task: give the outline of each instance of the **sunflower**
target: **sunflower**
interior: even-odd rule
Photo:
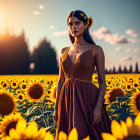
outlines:
[[[112,80],[107,80],[106,83],[107,86],[111,86],[112,84]]]
[[[92,79],[93,79],[94,82],[97,82],[98,80],[97,75],[93,75]]]
[[[137,91],[139,92],[134,93],[132,97],[130,97],[131,101],[130,103],[132,110],[136,116],[139,112],[140,114],[140,91]]]
[[[26,91],[27,89],[27,83],[23,82],[24,83],[20,83],[20,87],[22,91]]]
[[[132,89],[132,84],[131,83],[127,83],[125,87],[127,91],[131,91]]]
[[[116,100],[116,97],[122,96],[121,97],[125,96],[126,92],[124,91],[119,87],[114,87],[111,91],[107,92],[106,96],[105,94],[105,99],[106,99],[105,103],[109,103],[110,101],[110,103]]]
[[[21,89],[17,89],[16,92],[16,94],[18,94],[22,93],[22,90]]]
[[[10,85],[9,82],[7,82],[6,80],[1,83],[1,88],[7,89]]]
[[[67,134],[65,132],[61,131],[60,130],[59,134],[55,134],[58,136],[59,136],[59,140],[78,140],[78,133],[76,129],[76,127],[74,127],[71,131],[68,137]],[[88,135],[86,138],[82,139],[83,140],[90,140]]]
[[[40,101],[41,99],[42,97],[43,99],[45,92],[44,91],[44,87],[40,82],[36,82],[32,84],[27,88],[26,94],[27,96],[30,100],[31,101]]]
[[[25,119],[23,119],[19,121],[18,122],[16,126],[16,129],[11,129],[9,133],[9,136],[5,137],[8,139],[13,140],[22,140],[20,139],[26,140],[24,139],[28,140],[26,139],[30,140],[28,139],[33,140],[45,140],[49,139],[50,140],[54,140],[53,135],[49,132],[46,133],[46,132],[45,128],[42,127],[38,132],[38,127],[36,122],[34,121],[32,121],[27,127],[27,123]]]
[[[103,139],[104,140],[139,140],[140,138],[140,113],[139,113],[135,119],[134,124],[131,118],[129,117],[127,117],[126,122],[125,124],[125,122],[121,120],[121,124],[119,124],[116,120],[112,120],[111,126],[112,134],[108,133],[103,133],[101,134]]]
[[[134,89],[138,88],[139,87],[139,83],[135,81],[133,84]]]
[[[24,94],[21,93],[17,95],[17,99],[20,101],[23,101],[25,98]]]
[[[13,113],[9,115],[4,117],[5,118],[2,118],[0,129],[1,134],[0,138],[5,138],[3,137],[9,136],[9,132],[11,128],[14,128],[15,130],[17,122],[22,119],[23,119],[20,114],[20,113],[13,114]]]
[[[51,96],[51,94],[52,90],[50,89],[48,89],[46,93],[46,95]]]
[[[1,89],[0,94],[0,113],[2,116],[11,114],[12,113],[16,111],[17,110],[16,106],[17,106],[14,96],[13,96],[8,92],[3,90],[3,92]]]
[[[51,83],[51,81],[47,80],[44,81],[46,86],[49,86]]]
[[[11,88],[15,89],[16,88],[18,87],[18,81],[14,80],[11,82]]]

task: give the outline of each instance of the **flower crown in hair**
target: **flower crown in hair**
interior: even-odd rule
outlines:
[[[88,27],[90,29],[93,23],[93,19],[90,17],[90,19],[89,17],[87,21]],[[84,16],[84,13],[79,14],[84,17],[85,20],[87,18],[85,14]]]
[[[90,29],[93,23],[93,19],[90,17],[90,19],[89,17],[87,21],[88,27]]]

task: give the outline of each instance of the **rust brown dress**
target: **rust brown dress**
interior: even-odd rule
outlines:
[[[63,56],[61,65],[65,75],[65,81],[61,89],[60,96],[59,94],[58,109],[58,117],[56,133],[56,140],[59,140],[58,135],[60,131],[64,131],[68,136],[73,127],[76,127],[78,134],[78,140],[82,140],[83,139],[89,135],[90,136],[90,140],[102,140],[101,134],[102,132],[106,132],[111,133],[111,122],[107,113],[105,104],[103,102],[101,110],[102,116],[102,120],[99,124],[91,125],[90,119],[91,115],[91,114],[96,104],[98,97],[99,90],[92,82],[92,76],[94,71],[95,65],[95,61],[93,58],[93,45],[92,47],[78,57],[74,64],[73,65],[70,56],[68,55],[69,47],[65,51]]]

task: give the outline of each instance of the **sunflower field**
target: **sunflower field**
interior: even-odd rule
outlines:
[[[56,99],[56,90],[58,79],[58,75],[1,75],[0,78],[0,139],[7,140],[31,139],[34,140],[54,140],[57,126],[53,119],[55,101]],[[104,97],[107,111],[112,122],[112,131],[113,135],[105,133],[102,134],[103,139],[110,139],[114,140],[116,139],[123,140],[130,136],[137,135],[140,140],[140,124],[138,124],[138,119],[140,122],[140,115],[138,115],[140,112],[140,74],[106,74],[106,93]],[[59,138],[61,140],[78,140],[78,136],[76,128],[74,128],[68,136],[63,132],[60,133]],[[99,88],[97,75],[93,73],[92,82]],[[116,125],[120,131],[121,135],[119,136],[114,132]],[[88,137],[83,140],[89,140],[89,135]],[[130,134],[133,129],[134,133]],[[124,125],[125,129],[121,127]],[[121,125],[119,124],[121,121]],[[129,127],[129,129],[125,128]],[[120,130],[126,130],[124,131]]]

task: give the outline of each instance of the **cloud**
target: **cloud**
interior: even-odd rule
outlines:
[[[119,46],[118,48],[115,48],[116,53],[117,52],[120,52],[122,50]]]
[[[44,9],[44,5],[39,5],[39,9],[41,10]]]
[[[51,29],[54,29],[54,26],[52,25],[51,24],[49,28]]]
[[[122,34],[121,36],[118,34],[112,34],[106,27],[102,27],[97,30],[91,33],[91,36],[95,39],[97,39],[102,40],[100,39],[104,40],[104,41],[109,43],[113,45],[116,44],[123,44],[128,43],[128,41]]]
[[[138,40],[133,38],[129,38],[128,40],[129,42],[134,44],[140,42]]]
[[[127,48],[126,51],[127,52],[129,53],[133,51],[129,48]]]
[[[136,53],[139,52],[140,52],[140,48],[136,48],[132,51]]]
[[[122,62],[131,61],[132,59],[132,57],[126,56],[125,56],[121,59],[119,60]]]
[[[66,36],[64,35],[68,34],[68,30],[65,30],[61,31],[57,32],[59,31],[57,31],[53,33],[53,36]]]
[[[126,29],[126,34],[130,35],[128,36],[134,37],[134,38],[138,36],[138,35],[135,31],[135,30],[128,29],[127,31]]]
[[[38,11],[34,11],[33,14],[36,15],[40,15],[40,12]]]

